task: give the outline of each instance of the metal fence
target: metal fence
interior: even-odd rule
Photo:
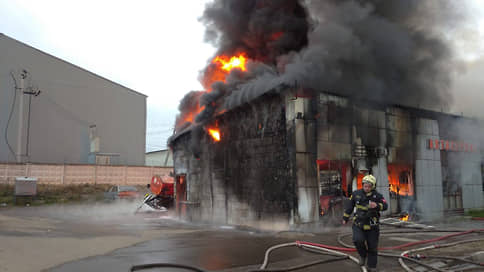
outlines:
[[[149,183],[154,175],[167,176],[173,171],[173,168],[169,167],[124,166],[88,165],[74,165],[64,164],[60,165],[52,164],[4,164],[0,163],[0,184],[14,184],[16,177],[24,176],[37,178],[37,184],[65,185],[78,184],[104,184],[141,185]]]

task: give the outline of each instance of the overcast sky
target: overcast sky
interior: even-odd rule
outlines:
[[[214,49],[211,45],[203,42],[204,26],[197,21],[203,12],[206,0],[140,1],[87,0],[81,1],[47,0],[40,1],[28,0],[0,0],[0,32],[23,42],[144,94],[148,95],[148,112],[147,151],[166,147],[166,138],[171,134],[179,101],[188,91],[203,89],[198,81],[198,71],[204,67],[208,59],[213,55]]]
[[[171,134],[179,100],[190,90],[202,90],[201,86],[197,79],[199,70],[205,66],[207,61],[213,54],[214,48],[203,41],[204,27],[198,20],[203,12],[205,4],[209,0],[141,1],[88,0],[80,1],[52,0],[35,1],[31,0],[0,0],[0,32],[53,55],[149,96],[148,103],[147,151],[166,147],[166,139]],[[466,0],[473,5],[473,13],[468,15],[475,18],[475,23],[452,37],[457,49],[466,60],[464,72],[456,77],[457,96],[454,111],[458,112],[466,110],[465,115],[481,115],[484,89],[482,90],[484,66],[482,59],[484,52],[484,0]],[[477,95],[479,99],[469,99]]]

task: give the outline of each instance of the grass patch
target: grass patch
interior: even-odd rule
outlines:
[[[473,217],[480,217],[484,218],[484,209],[476,209],[474,210],[470,210],[465,214]]]
[[[0,184],[0,205],[7,206],[16,205],[26,205],[27,203],[31,205],[40,205],[49,204],[68,203],[104,201],[104,192],[113,185],[103,184],[96,184],[60,185],[53,185],[37,184],[37,195],[34,197],[17,197],[16,199],[14,195],[15,191],[15,186],[12,184]],[[135,186],[139,189],[143,188],[143,186]]]

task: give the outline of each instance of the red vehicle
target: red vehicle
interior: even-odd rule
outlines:
[[[166,176],[162,177],[155,175],[152,179],[150,184],[146,185],[150,189],[153,196],[153,204],[167,208],[173,207],[174,197],[174,178]],[[145,200],[146,198],[148,196],[145,196]]]
[[[152,179],[149,187],[152,193],[161,197],[172,198],[173,198],[174,194],[174,180],[172,177],[168,177],[164,176],[163,178],[157,175],[154,175]]]
[[[132,200],[136,199],[140,197],[140,194],[138,190],[135,186],[127,186],[117,185],[109,188],[107,192],[104,193],[104,197],[106,200],[110,200],[125,199]]]

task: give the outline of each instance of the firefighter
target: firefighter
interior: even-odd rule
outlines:
[[[379,223],[380,211],[385,211],[388,207],[387,203],[383,196],[375,190],[376,184],[376,178],[372,175],[367,175],[362,179],[363,188],[359,190],[354,191],[348,202],[346,204],[342,223],[346,224],[350,218],[350,216],[356,206],[356,209],[353,216],[353,223],[352,227],[353,233],[353,242],[360,256],[360,265],[364,266],[367,259],[367,266],[370,271],[376,271],[377,261],[377,250],[379,238]]]

